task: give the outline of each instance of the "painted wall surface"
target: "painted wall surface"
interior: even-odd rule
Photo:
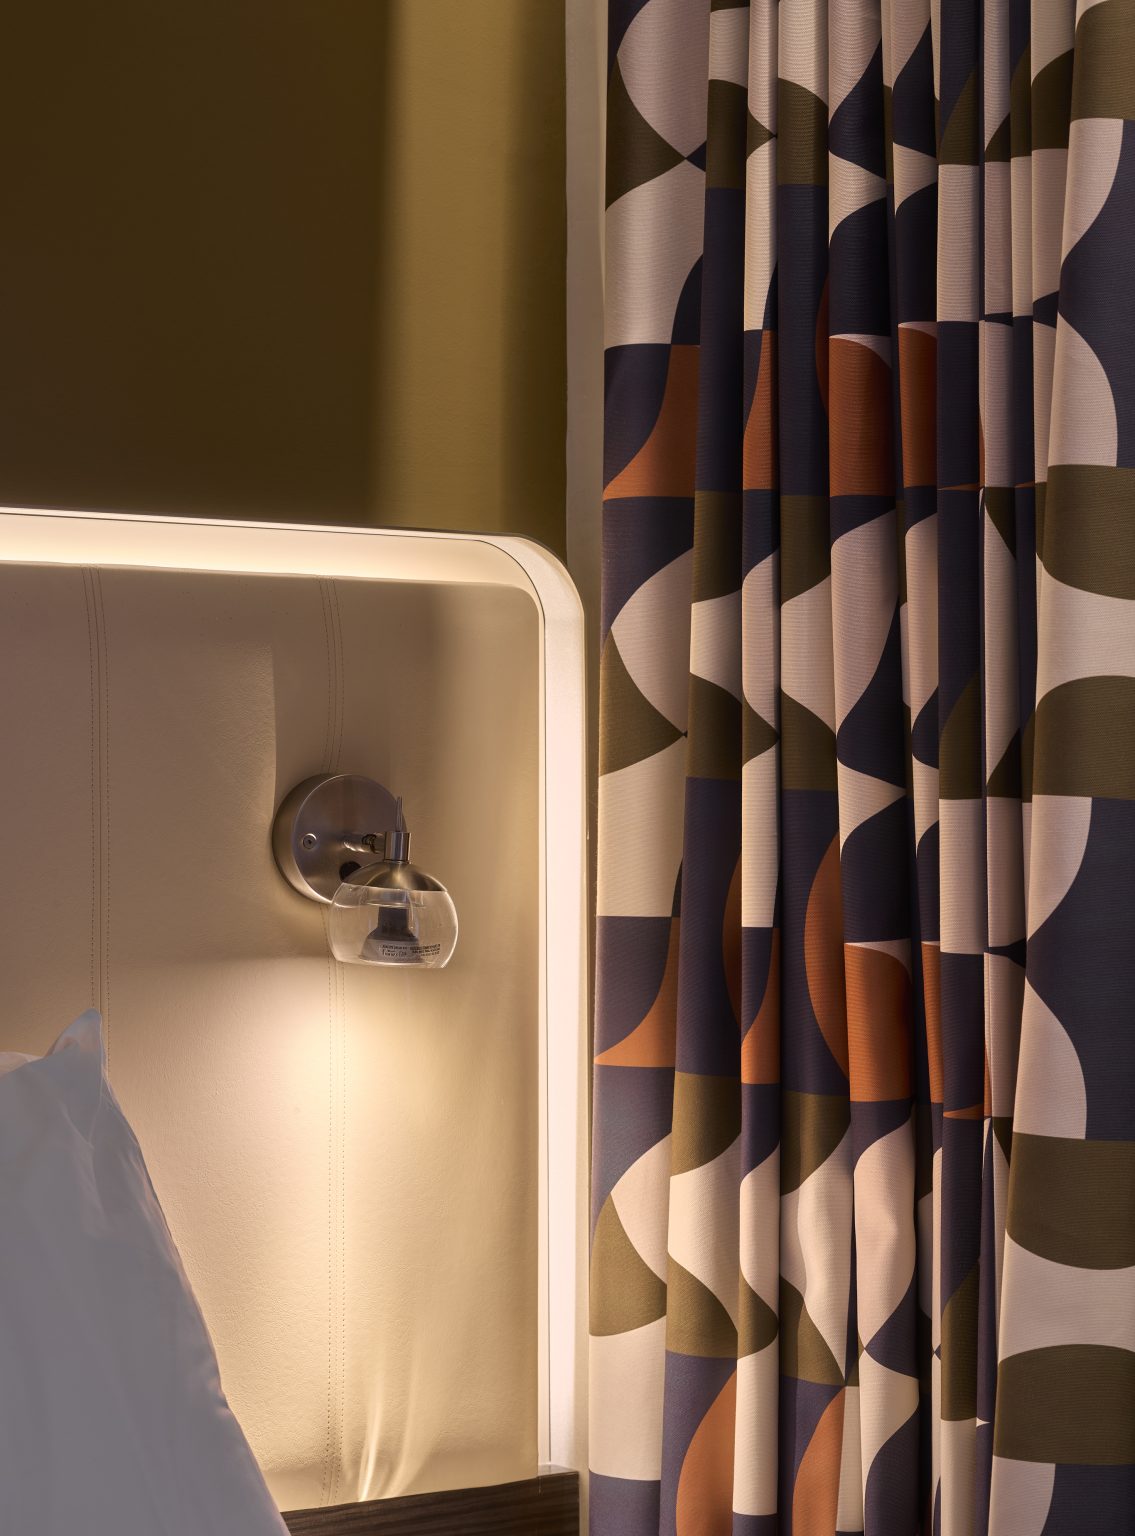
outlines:
[[[388,5],[386,131],[389,145],[383,201],[391,216],[383,223],[377,329],[384,343],[377,377],[374,481],[380,501],[402,521],[448,527],[498,527],[538,537],[564,555],[565,368],[564,0],[400,0]]]
[[[587,620],[588,729],[590,802],[589,817],[592,890],[594,894],[598,765],[598,731],[604,363],[604,170],[607,70],[607,0],[566,0],[566,176],[568,219],[567,262],[567,563],[584,604]]]
[[[95,7],[44,0],[9,15],[0,57],[0,184],[4,185],[5,233],[0,246],[0,500],[16,504],[528,532],[564,552],[564,14],[561,0],[253,0],[174,6],[122,0]]]
[[[604,160],[607,71],[607,0],[566,0],[566,176],[568,211],[567,274],[567,562],[583,602],[587,621],[589,887],[591,927],[594,919],[598,762],[598,702],[602,527],[604,223]],[[581,1412],[577,1444],[587,1446],[585,1414]],[[586,1526],[587,1478],[581,1479],[584,1530]],[[581,1292],[586,1293],[586,1253],[581,1253]],[[581,1361],[581,1377],[586,1380],[586,1366]]]

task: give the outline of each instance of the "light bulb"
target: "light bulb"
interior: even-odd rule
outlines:
[[[446,965],[454,952],[458,934],[457,912],[446,889],[429,875],[405,861],[384,860],[354,872],[339,887],[332,901],[329,924],[330,945],[337,960],[352,963],[440,968]]]

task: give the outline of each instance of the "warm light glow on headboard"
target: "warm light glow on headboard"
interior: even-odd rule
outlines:
[[[541,937],[541,1305],[540,1460],[578,1469],[586,1465],[583,1431],[586,1309],[587,1032],[586,835],[584,627],[580,599],[563,565],[545,548],[528,540],[492,535],[198,520],[0,508],[0,562],[293,575],[375,581],[497,585],[527,593],[541,618]]]
[[[531,579],[510,547],[537,548],[526,541],[485,535],[385,529],[331,528],[314,525],[235,522],[0,508],[0,555],[7,562],[141,567],[258,574],[289,574],[345,578],[498,584],[538,593]],[[558,566],[564,581],[570,580],[552,556],[545,552],[549,573]]]

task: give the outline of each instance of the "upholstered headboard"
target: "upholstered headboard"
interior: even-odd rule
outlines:
[[[226,1390],[284,1509],[531,1477],[539,1460],[576,1460],[576,1222],[582,1137],[582,657],[578,610],[554,561],[531,546],[467,538],[7,513],[0,516],[0,803],[4,808],[0,925],[0,1049],[40,1050],[85,1006],[104,1011],[112,1084],[135,1128],[217,1345]],[[274,809],[293,783],[327,770],[367,774],[403,794],[419,860],[447,882],[462,929],[453,962],[438,973],[339,965],[328,956],[322,908],[298,898],[274,868],[269,837]]]

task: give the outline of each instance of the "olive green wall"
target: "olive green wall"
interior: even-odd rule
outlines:
[[[559,0],[219,0],[113,0],[100,7],[40,0],[9,15],[0,56],[0,181],[5,206],[0,251],[0,502],[246,517],[503,529],[530,533],[564,550],[564,12]]]

